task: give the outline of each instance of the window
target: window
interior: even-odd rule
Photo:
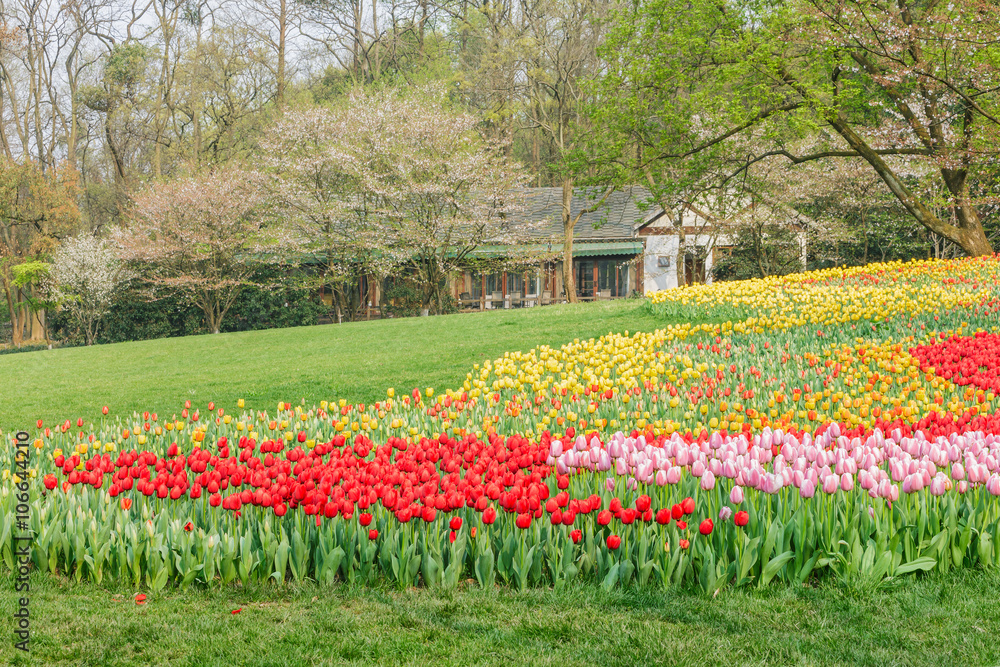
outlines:
[[[628,261],[610,259],[596,259],[576,260],[576,270],[577,292],[579,296],[589,298],[597,296],[599,292],[609,292],[611,297],[624,297],[628,295],[630,278],[630,265]]]
[[[502,281],[502,275],[494,274],[471,273],[470,296],[475,299],[482,299],[484,292],[488,297],[495,291],[502,291],[503,282]]]
[[[581,297],[589,298],[595,296],[594,291],[594,287],[596,267],[597,263],[593,260],[578,260],[576,268],[576,288],[577,294]]]

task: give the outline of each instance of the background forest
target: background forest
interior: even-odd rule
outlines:
[[[1000,25],[991,5],[970,0],[937,2],[593,0],[506,1],[361,0],[18,0],[0,3],[0,276],[5,302],[0,318],[4,338],[15,346],[102,342],[305,324],[351,318],[350,295],[337,287],[368,275],[417,277],[406,296],[434,313],[447,310],[442,278],[479,245],[520,241],[502,221],[518,204],[505,194],[521,186],[594,187],[598,193],[642,185],[651,205],[671,211],[696,202],[726,222],[735,241],[729,255],[714,266],[714,279],[736,279],[801,270],[794,228],[809,233],[808,267],[992,253],[997,232],[997,132],[1000,127]],[[335,294],[332,307],[316,298],[321,285]],[[569,237],[575,223],[567,208],[562,223]]]

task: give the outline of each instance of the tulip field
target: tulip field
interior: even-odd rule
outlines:
[[[241,399],[231,404],[177,400],[176,409],[31,421],[28,496],[18,489],[11,446],[0,451],[0,568],[13,569],[16,506],[29,503],[34,568],[84,582],[122,581],[145,591],[314,582],[447,590],[459,586],[565,589],[578,581],[608,589],[690,587],[704,592],[832,580],[867,586],[922,573],[1000,566],[1000,258],[873,265],[742,282],[697,286],[653,294],[645,307],[670,324],[649,333],[617,332],[556,347],[514,351],[471,367],[460,387],[386,387],[380,400],[355,404],[335,396],[264,405]]]

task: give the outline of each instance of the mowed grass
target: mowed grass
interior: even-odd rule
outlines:
[[[815,588],[770,587],[762,591],[724,591],[713,599],[690,591],[653,592],[638,590],[607,592],[586,584],[560,592],[535,589],[520,594],[507,589],[485,590],[462,586],[456,591],[330,588],[316,587],[166,591],[137,606],[132,588],[76,584],[40,574],[31,580],[32,643],[29,657],[12,648],[7,629],[0,645],[0,664],[91,665],[604,665],[982,665],[1000,663],[1000,607],[995,603],[1000,575],[967,571],[946,576],[911,578],[880,590],[858,591],[831,584]],[[14,608],[11,579],[0,577],[0,614],[8,628]]]
[[[555,346],[612,332],[650,331],[665,323],[649,314],[640,299],[421,318],[411,318],[154,340],[83,348],[56,349],[0,356],[0,377],[5,378],[0,394],[0,426],[4,431],[29,426],[40,418],[51,424],[69,419],[99,420],[101,407],[107,405],[112,416],[147,410],[168,416],[180,412],[186,399],[203,408],[210,400],[232,412],[239,397],[247,399],[247,407],[273,410],[279,401],[298,403],[303,397],[308,405],[338,397],[354,403],[382,400],[388,387],[401,391],[430,387],[440,390],[459,387],[474,364],[497,358],[507,351],[525,350],[543,344]]]

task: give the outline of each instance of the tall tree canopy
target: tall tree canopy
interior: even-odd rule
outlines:
[[[646,177],[663,192],[685,190],[712,173],[715,186],[729,187],[752,164],[772,157],[798,163],[830,158],[863,161],[881,179],[913,219],[931,231],[958,244],[971,256],[993,252],[983,226],[979,207],[992,201],[1000,141],[1000,15],[993,4],[972,0],[933,1],[909,0],[634,0],[621,7],[602,51],[607,60],[607,73],[596,82],[601,100],[594,110],[598,127],[605,127],[602,150],[624,181]],[[801,153],[793,149],[806,136],[812,137],[812,149]]]

